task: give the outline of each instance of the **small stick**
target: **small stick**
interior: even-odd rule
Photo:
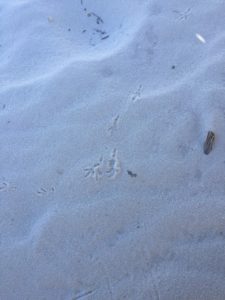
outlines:
[[[212,148],[215,140],[215,136],[214,132],[210,131],[208,131],[207,137],[204,144],[204,152],[207,156],[212,150]]]

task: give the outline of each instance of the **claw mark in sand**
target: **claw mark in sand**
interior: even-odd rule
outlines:
[[[92,167],[89,167],[84,169],[85,173],[85,177],[91,177],[95,179],[97,182],[102,176],[102,169],[103,159],[104,158],[100,157],[99,162],[95,163]]]
[[[84,292],[79,294],[72,299],[73,300],[77,300],[85,297],[89,295],[94,293],[96,291],[92,290],[89,290],[91,291]]]
[[[106,172],[107,176],[114,179],[120,171],[120,163],[117,157],[117,151],[115,148],[112,152],[111,157],[112,158],[107,161],[107,167]]]
[[[55,188],[53,187],[47,189],[42,187],[37,191],[38,196],[43,196],[47,194],[53,193],[55,190]]]
[[[108,130],[110,134],[111,136],[116,129],[117,129],[117,125],[119,120],[119,115],[117,115],[113,120],[111,125],[108,129]]]
[[[106,177],[111,179],[115,179],[120,172],[121,171],[120,162],[118,159],[117,154],[117,149],[113,149],[112,153],[110,158],[106,159],[102,157],[100,157],[99,161],[92,166],[84,169],[85,175],[83,176],[88,177],[90,177],[96,180],[97,181],[101,179],[102,177]]]
[[[139,85],[138,89],[135,91],[131,98],[132,102],[136,102],[141,99],[141,95],[143,87],[142,85]]]
[[[191,8],[187,8],[187,9],[183,11],[177,10],[173,10],[174,13],[177,14],[177,19],[183,21],[187,20],[190,16],[191,14]]]
[[[0,191],[6,191],[8,187],[8,184],[6,182],[2,182],[1,184],[0,182]]]
[[[0,192],[5,192],[14,191],[16,190],[16,186],[12,185],[3,178],[2,180],[4,181],[0,182]]]

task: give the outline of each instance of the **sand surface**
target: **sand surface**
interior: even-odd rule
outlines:
[[[225,40],[225,0],[112,0],[0,0],[0,133],[1,137],[0,158],[0,300],[167,300],[225,300],[225,294]],[[209,155],[203,154],[203,145],[209,130],[215,132],[215,142]]]

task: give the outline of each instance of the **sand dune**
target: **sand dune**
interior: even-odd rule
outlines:
[[[0,181],[0,298],[10,300],[63,299],[67,300],[84,299],[103,300],[138,299],[142,300],[207,299],[225,299],[224,279],[225,221],[224,215],[225,169],[224,149],[225,145],[225,84],[224,57],[225,35],[224,29],[225,3],[221,0],[180,1],[118,0],[110,1],[94,0],[47,0],[0,0],[1,21],[0,59],[0,120],[1,124]],[[208,130],[215,133],[215,142],[209,155],[204,155],[203,146]]]

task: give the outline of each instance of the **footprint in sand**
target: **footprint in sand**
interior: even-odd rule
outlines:
[[[40,187],[37,191],[37,195],[39,196],[43,196],[51,194],[55,191],[55,188],[54,187],[48,188]]]
[[[115,132],[113,131],[116,131],[118,126],[118,122],[120,117],[118,114],[117,116],[113,118],[112,122],[108,129],[109,134],[111,135]]]
[[[176,19],[181,21],[185,21],[185,20],[189,19],[189,18],[191,15],[191,8],[188,8],[184,10],[176,10],[178,9],[173,10],[173,13],[176,15]]]
[[[117,149],[113,149],[110,157],[106,158],[100,157],[99,161],[95,163],[91,166],[83,169],[85,173],[84,177],[88,178],[92,178],[96,180],[94,181],[98,181],[103,177],[111,179],[115,179],[120,172],[121,170],[120,162],[118,158],[118,153]]]
[[[7,181],[6,181],[3,177],[1,182],[0,180],[0,192],[5,192],[14,191],[16,190],[16,186],[15,186]]]
[[[143,91],[143,86],[140,84],[137,89],[132,95],[131,98],[132,102],[136,102],[140,100],[141,99],[142,89]]]

